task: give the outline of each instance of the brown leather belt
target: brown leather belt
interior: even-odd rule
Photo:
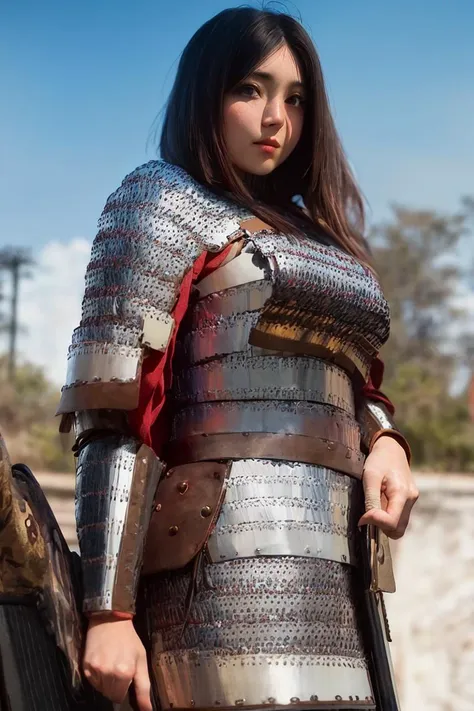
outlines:
[[[169,466],[175,466],[184,463],[212,460],[247,459],[265,459],[294,461],[322,466],[350,475],[358,479],[362,477],[364,455],[358,450],[353,449],[342,443],[322,438],[295,434],[265,433],[254,433],[224,433],[195,435],[171,442],[166,449],[165,458]]]

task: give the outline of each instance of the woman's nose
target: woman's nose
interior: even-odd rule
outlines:
[[[267,103],[262,118],[262,125],[267,127],[274,126],[282,126],[284,119],[284,107],[283,102],[276,100]]]

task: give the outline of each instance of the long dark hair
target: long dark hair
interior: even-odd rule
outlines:
[[[192,37],[181,56],[175,81],[166,109],[160,143],[160,152],[164,160],[181,166],[196,179],[218,192],[229,192],[234,200],[280,231],[299,235],[305,227],[325,231],[345,250],[365,262],[370,261],[364,237],[364,204],[346,158],[332,118],[319,59],[313,43],[301,24],[288,15],[245,7],[223,10],[203,25]],[[256,69],[261,62],[284,44],[288,45],[300,68],[305,86],[305,118],[301,137],[293,153],[269,175],[263,177],[251,176],[248,181],[240,177],[229,160],[223,137],[222,111],[224,96]],[[291,201],[294,195],[301,195],[307,208],[307,215]]]

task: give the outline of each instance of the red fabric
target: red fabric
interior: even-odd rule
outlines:
[[[395,412],[395,408],[393,404],[380,390],[383,381],[384,367],[383,361],[378,357],[374,359],[371,367],[368,380],[363,389],[364,396],[368,399],[380,402],[385,405],[393,416]]]
[[[172,364],[178,330],[189,304],[193,284],[199,279],[203,278],[220,266],[227,256],[232,244],[218,254],[204,252],[196,261],[191,269],[184,277],[176,305],[172,313],[175,323],[171,339],[165,352],[151,351],[144,361],[142,369],[139,404],[136,410],[129,413],[129,422],[133,433],[143,442],[152,448],[158,456],[167,437],[167,419],[165,415],[166,394],[171,386],[172,378]]]
[[[153,449],[159,457],[163,445],[168,437],[166,410],[166,393],[170,389],[172,380],[172,364],[178,330],[189,304],[193,284],[199,279],[206,276],[221,265],[233,245],[229,246],[218,254],[204,252],[196,261],[191,269],[184,277],[177,302],[172,313],[175,323],[173,333],[165,353],[153,351],[145,358],[142,369],[139,404],[137,409],[129,413],[129,421],[133,432],[142,441]],[[384,363],[377,357],[373,362],[368,380],[363,390],[366,398],[383,403],[393,416],[395,408],[393,404],[380,390],[383,378]]]

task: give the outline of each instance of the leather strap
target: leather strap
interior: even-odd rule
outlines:
[[[172,443],[167,449],[166,460],[174,465],[184,462],[195,461],[254,458],[295,461],[324,466],[361,479],[363,470],[364,457],[361,452],[350,448],[341,443],[317,437],[310,437],[302,435],[270,433],[222,433],[209,435],[197,435]]]

